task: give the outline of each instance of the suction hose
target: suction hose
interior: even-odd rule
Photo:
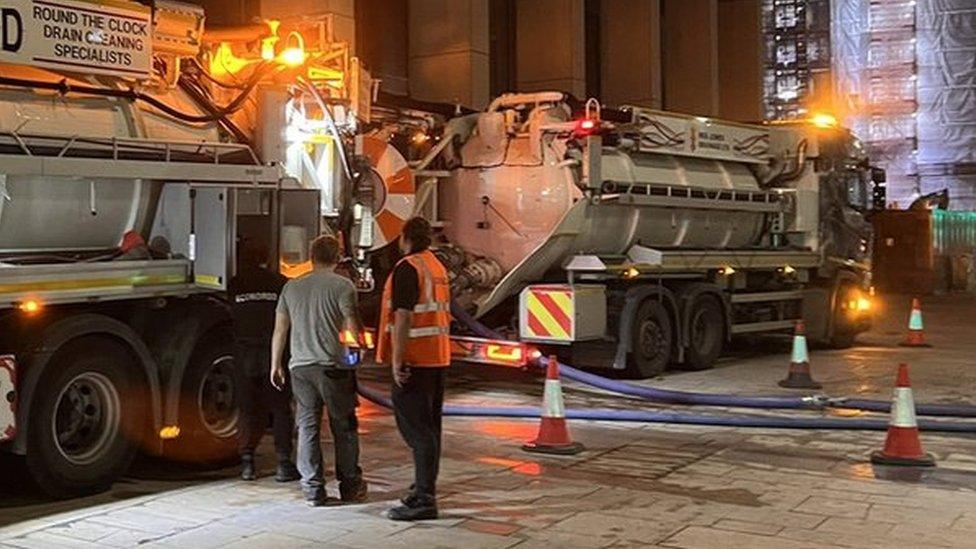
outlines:
[[[606,378],[560,363],[560,373],[567,378],[593,387],[616,393],[662,403],[765,409],[803,409],[828,407],[877,412],[890,412],[891,402],[861,399],[833,398],[824,395],[813,395],[794,397],[762,396],[743,396],[679,391],[640,386]],[[967,417],[976,417],[976,406],[970,405],[935,404],[917,404],[916,411],[917,415]],[[503,339],[502,335],[483,325],[462,307],[451,301],[451,311],[454,318],[480,337],[495,339]]]
[[[661,423],[712,426],[785,429],[858,430],[885,431],[888,427],[887,421],[878,419],[851,419],[812,417],[806,418],[740,415],[712,415],[665,411],[642,411],[599,409],[565,409],[566,419],[652,423]],[[542,410],[532,407],[510,407],[466,406],[446,404],[443,408],[444,415],[467,417],[497,417],[539,419]],[[976,433],[976,424],[919,420],[918,425],[921,430],[935,432]],[[392,408],[391,399],[384,394],[359,383],[358,392],[366,399],[384,408]]]

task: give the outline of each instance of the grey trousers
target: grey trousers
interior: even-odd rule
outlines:
[[[359,466],[358,420],[355,413],[358,402],[355,371],[315,365],[300,367],[291,371],[292,388],[296,404],[296,422],[298,433],[297,466],[302,476],[301,485],[306,498],[324,497],[325,485],[321,444],[321,429],[323,406],[327,407],[329,424],[334,444],[336,478],[340,485],[340,494],[344,497],[353,495],[362,483],[362,472]]]

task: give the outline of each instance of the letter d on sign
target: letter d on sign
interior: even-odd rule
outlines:
[[[21,16],[18,11],[12,8],[2,8],[0,11],[0,45],[3,51],[16,52],[19,50],[22,44],[23,32],[23,25]]]

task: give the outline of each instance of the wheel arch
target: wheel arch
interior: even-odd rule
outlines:
[[[638,308],[643,301],[649,298],[659,298],[667,311],[673,326],[676,331],[674,341],[679,341],[683,336],[681,327],[679,323],[677,301],[672,291],[666,287],[648,284],[629,288],[624,292],[624,305],[621,311],[618,329],[618,344],[614,359],[613,368],[619,370],[627,369],[627,354],[632,351],[633,343],[632,330],[634,318]]]
[[[17,410],[18,434],[12,445],[13,453],[26,454],[29,420],[39,381],[58,351],[67,344],[80,338],[96,336],[108,338],[124,346],[138,365],[136,373],[141,373],[145,380],[149,398],[151,427],[154,433],[162,426],[162,400],[161,385],[158,365],[144,342],[132,328],[120,321],[105,315],[96,313],[82,313],[61,318],[47,325],[29,348],[29,363],[18,389],[19,399]]]

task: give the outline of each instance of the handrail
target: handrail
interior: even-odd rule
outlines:
[[[171,162],[173,153],[180,152],[180,148],[192,149],[181,151],[191,155],[213,156],[213,164],[221,164],[220,157],[225,154],[237,152],[246,152],[252,165],[261,165],[261,161],[250,146],[245,144],[200,140],[153,139],[126,137],[90,137],[37,134],[25,134],[12,130],[0,130],[0,138],[6,137],[11,139],[26,156],[49,156],[64,157],[70,150],[79,150],[81,144],[94,145],[111,154],[112,160],[120,160],[120,155],[129,152],[137,152],[145,154],[158,154],[163,162]],[[50,153],[32,150],[27,140],[42,140],[54,143],[57,150]]]

